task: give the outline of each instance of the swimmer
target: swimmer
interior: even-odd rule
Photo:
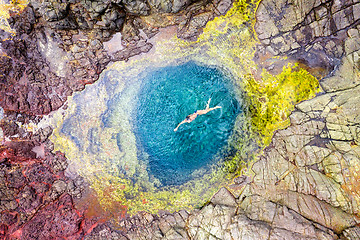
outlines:
[[[185,123],[189,123],[196,119],[197,116],[206,114],[211,111],[216,109],[221,108],[221,106],[217,106],[212,108],[209,108],[209,103],[210,105],[211,98],[210,98],[207,103],[206,108],[203,110],[197,110],[192,114],[188,115],[183,121],[178,124],[178,126],[173,130],[176,131],[177,131],[180,126],[181,125]]]

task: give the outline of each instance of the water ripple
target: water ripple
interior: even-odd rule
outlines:
[[[240,106],[232,89],[229,79],[218,69],[210,67],[200,66],[193,62],[181,65],[162,68],[148,74],[140,91],[135,119],[135,130],[140,148],[149,154],[148,165],[150,173],[160,180],[163,185],[176,185],[181,184],[191,179],[191,174],[196,170],[206,166],[213,161],[214,157],[226,143],[231,134],[237,116],[240,112]],[[221,109],[216,109],[204,115],[200,115],[192,122],[181,125],[176,133],[172,130],[188,115],[196,110],[205,109],[207,101],[211,97],[210,107],[221,106]]]

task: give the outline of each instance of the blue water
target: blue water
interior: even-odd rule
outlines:
[[[190,180],[194,171],[205,167],[214,162],[214,158],[226,144],[231,134],[237,116],[241,111],[241,107],[234,93],[229,79],[219,70],[213,67],[201,66],[192,61],[182,65],[161,68],[149,73],[146,77],[140,91],[134,125],[138,143],[141,149],[148,154],[148,171],[164,185],[178,185]],[[188,115],[197,110],[205,109],[206,104],[211,96],[210,107],[221,106],[222,108],[213,110],[205,115],[200,115],[192,122],[181,125],[176,133],[172,130]]]

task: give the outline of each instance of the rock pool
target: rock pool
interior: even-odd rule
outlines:
[[[216,154],[220,155],[221,149],[226,143],[232,131],[240,107],[232,88],[230,81],[221,71],[213,67],[201,66],[192,61],[178,66],[171,66],[154,70],[146,76],[140,91],[134,126],[140,148],[148,154],[148,168],[151,174],[160,180],[162,184],[167,185],[181,184],[191,179],[192,172],[213,162]],[[177,132],[173,130],[187,115],[201,109],[205,109],[207,101],[211,98],[210,107],[221,106],[221,108],[213,110],[205,115],[198,116],[193,122],[182,124]]]

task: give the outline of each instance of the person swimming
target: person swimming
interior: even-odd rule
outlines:
[[[192,114],[188,115],[183,121],[178,124],[178,126],[174,129],[175,133],[181,125],[185,123],[189,123],[196,119],[197,116],[206,114],[211,111],[222,107],[220,106],[218,106],[211,108],[209,106],[211,99],[210,97],[207,103],[206,108],[202,110],[197,110]]]

